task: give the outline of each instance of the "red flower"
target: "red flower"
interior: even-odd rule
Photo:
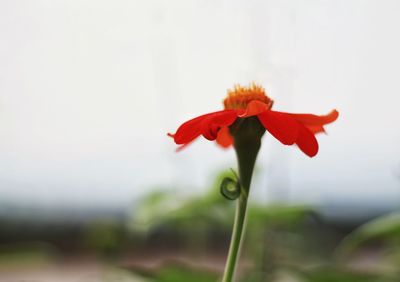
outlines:
[[[323,126],[336,120],[339,114],[335,109],[328,114],[321,116],[310,114],[295,114],[275,111],[271,110],[273,102],[265,93],[263,88],[255,84],[246,87],[242,87],[238,85],[232,90],[228,90],[228,95],[224,101],[225,110],[209,113],[192,119],[182,124],[178,129],[175,134],[167,134],[173,138],[176,144],[182,145],[179,149],[184,147],[201,135],[209,140],[215,140],[221,146],[226,148],[232,145],[234,141],[229,128],[236,120],[249,117],[256,116],[266,130],[284,145],[291,145],[295,144],[306,154],[310,157],[316,156],[318,149],[318,143],[315,137],[315,133],[325,132]]]

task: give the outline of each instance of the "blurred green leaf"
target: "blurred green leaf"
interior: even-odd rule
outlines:
[[[99,253],[105,255],[110,255],[116,253],[120,249],[123,242],[123,229],[119,222],[111,219],[103,219],[95,221],[88,225],[84,233],[83,238],[84,243],[86,247]]]
[[[1,246],[0,251],[0,273],[3,268],[7,269],[18,268],[29,266],[49,264],[56,259],[57,251],[54,247],[48,244],[40,243],[28,243],[26,244],[19,244],[7,246]]]
[[[136,231],[139,229],[144,231],[148,231],[156,227],[161,224],[178,227],[186,226],[189,223],[193,229],[193,222],[196,222],[196,226],[211,226],[215,224],[221,225],[226,227],[230,226],[232,216],[234,212],[234,205],[221,196],[219,190],[219,186],[223,178],[233,176],[232,172],[228,171],[220,174],[206,195],[200,197],[186,198],[179,197],[174,191],[161,191],[154,192],[142,199],[134,213],[131,225]]]
[[[305,282],[394,282],[399,280],[394,280],[390,278],[374,275],[365,274],[347,270],[342,268],[334,267],[317,267],[319,268],[308,270],[307,272],[303,272],[301,275]]]
[[[305,206],[298,206],[278,205],[264,206],[254,205],[249,207],[249,224],[253,224],[258,225],[262,223],[269,225],[282,224],[293,224],[298,223],[303,220],[308,216],[312,216],[316,215],[312,208]]]
[[[209,272],[205,270],[194,269],[183,265],[172,265],[168,266],[165,266],[156,271],[152,272],[134,272],[140,275],[145,278],[149,279],[153,282],[213,282],[218,281],[219,275]]]
[[[346,237],[339,246],[337,250],[337,255],[343,255],[355,250],[358,247],[367,242],[377,239],[391,241],[396,241],[396,242],[400,240],[400,213],[392,213],[375,219],[364,224],[358,228]]]
[[[163,269],[159,272],[155,281],[160,282],[189,282],[187,281],[194,282],[213,282],[217,281],[218,276],[204,271],[174,267],[172,267]]]
[[[234,176],[231,171],[224,171],[217,176],[215,182],[210,188],[208,193],[205,196],[182,199],[172,191],[161,191],[154,192],[142,199],[138,207],[135,211],[132,223],[133,228],[147,231],[161,224],[178,227],[184,227],[189,224],[191,228],[198,226],[212,226],[216,225],[227,229],[231,228],[235,207],[235,203],[226,200],[220,193],[220,186],[223,179]],[[268,225],[276,225],[277,223],[292,224],[301,221],[307,216],[314,214],[313,210],[309,207],[305,206],[288,206],[284,205],[264,206],[253,204],[249,207],[249,228],[267,224]],[[192,225],[195,221],[196,226]]]

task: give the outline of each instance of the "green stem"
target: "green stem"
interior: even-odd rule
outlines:
[[[261,137],[264,131],[261,130],[259,134],[258,138],[248,138],[249,134],[237,135],[234,136],[234,145],[237,156],[239,169],[239,179],[241,188],[241,192],[237,202],[235,217],[232,234],[228,256],[223,278],[222,282],[232,282],[234,278],[237,263],[239,255],[246,222],[247,203],[253,171],[257,155],[261,145]],[[254,131],[254,125],[251,123],[246,127]],[[250,137],[253,137],[250,133]]]
[[[245,194],[241,194],[239,198],[238,198],[235,218],[230,245],[227,262],[226,263],[223,279],[222,282],[229,282],[233,281],[236,266],[240,248],[241,244],[241,239],[244,232],[245,223],[247,206],[247,197]]]

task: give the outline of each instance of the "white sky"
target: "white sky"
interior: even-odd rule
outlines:
[[[262,199],[311,201],[322,204],[334,201],[380,202],[384,205],[395,205],[400,198],[400,183],[395,173],[400,169],[399,91],[400,41],[398,34],[400,1],[327,1],[323,0],[283,1],[230,1],[226,0],[190,1],[53,1],[22,1],[6,0],[0,2],[0,201],[70,207],[124,204],[158,186],[179,185],[182,193],[187,193],[188,187],[202,194],[217,170],[235,167],[234,151],[223,151],[207,141],[200,140],[179,154],[174,153],[175,146],[166,136],[166,132],[175,130],[181,122],[197,115],[220,109],[226,90],[235,83],[260,82],[274,100],[277,110],[323,114],[336,107],[341,113],[339,121],[328,127],[329,136],[320,136],[320,153],[315,159],[309,159],[294,148],[285,147],[266,135],[259,159],[260,174],[252,193]]]

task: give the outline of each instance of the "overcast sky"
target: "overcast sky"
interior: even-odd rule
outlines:
[[[173,131],[184,121],[197,115],[221,109],[226,90],[236,83],[260,82],[275,101],[275,110],[324,114],[335,108],[341,112],[340,120],[327,127],[329,136],[320,136],[320,154],[311,160],[293,147],[285,147],[269,136],[265,135],[259,159],[259,172],[253,192],[259,199],[309,201],[320,204],[332,202],[372,202],[394,206],[400,199],[400,151],[399,98],[400,39],[398,35],[400,1],[322,1],[227,1],[94,1],[16,1],[0,1],[0,200],[11,203],[48,205],[53,207],[104,206],[125,204],[156,187],[178,187],[182,193],[203,193],[217,171],[235,166],[234,151],[222,151],[209,141],[199,140],[179,154],[174,153],[175,146],[165,133]]]

